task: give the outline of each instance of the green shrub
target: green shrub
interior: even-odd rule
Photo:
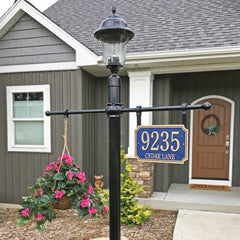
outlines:
[[[143,206],[138,204],[138,200],[134,199],[134,197],[138,196],[144,189],[144,187],[141,187],[133,178],[129,176],[129,172],[133,169],[128,161],[124,151],[121,151],[121,163],[125,165],[124,171],[121,175],[121,223],[130,226],[141,225],[146,222],[153,212],[149,210],[149,206]]]

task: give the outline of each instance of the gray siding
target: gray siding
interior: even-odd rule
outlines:
[[[155,80],[154,79],[153,96],[153,106],[169,106],[170,104],[170,76],[168,75],[164,75],[160,76],[157,76]],[[170,183],[169,164],[159,164],[155,163],[154,166],[154,191],[167,191],[170,185]],[[168,111],[164,111],[166,112],[153,112],[153,124],[168,124],[169,122],[169,117],[170,115]]]
[[[83,115],[83,139],[84,159],[83,164],[84,168],[90,179],[93,183],[93,175],[104,175],[104,179],[105,187],[109,187],[109,143],[108,120],[106,114]],[[83,77],[83,103],[84,109],[88,109],[92,108],[97,109],[105,109],[108,97],[107,78],[95,78],[88,74],[88,75]],[[123,114],[121,122],[121,144],[124,150],[126,150],[128,145],[128,114]],[[122,102],[124,107],[128,107],[129,97],[129,83],[128,78],[122,78],[121,94]]]
[[[95,136],[95,114],[85,114],[82,116],[83,120],[83,130],[82,134],[83,144],[82,148],[83,150],[83,168],[87,176],[87,178],[90,182],[94,182],[94,168],[95,150],[95,146],[94,142]],[[82,97],[83,105],[82,109],[94,109],[94,101],[95,97],[94,93],[95,83],[95,78],[91,75],[86,72],[83,71],[82,74]]]
[[[75,51],[69,46],[40,24],[28,15],[25,14],[0,40],[0,66],[8,65],[29,64],[35,63],[66,62],[75,61]]]
[[[64,120],[62,116],[51,116],[52,153],[10,152],[7,151],[7,145],[6,86],[29,85],[50,84],[51,104],[51,110],[75,109],[87,109],[98,108],[105,109],[107,101],[107,80],[102,78],[96,78],[84,71],[80,70],[72,71],[60,71],[44,72],[24,73],[0,74],[0,109],[2,113],[0,117],[0,202],[7,202],[18,203],[23,195],[27,195],[27,186],[33,185],[38,177],[42,175],[45,168],[49,163],[56,160],[62,153],[63,141],[62,137],[64,129]],[[94,175],[104,175],[105,188],[109,186],[108,159],[108,120],[105,114],[91,114],[87,115],[71,115],[68,120],[68,143],[69,149],[75,160],[82,168],[90,182],[94,183]],[[128,115],[123,115],[121,132],[122,140],[122,146],[126,150],[128,143]],[[122,100],[124,107],[128,107],[129,83],[128,78],[122,78]]]
[[[188,73],[184,74],[175,74],[170,76],[170,105],[178,105],[186,102],[189,104],[195,100],[201,97],[209,95],[219,95],[224,96],[231,99],[235,102],[234,137],[233,164],[233,186],[240,186],[240,160],[239,162],[240,150],[239,146],[240,144],[240,138],[239,133],[240,129],[239,125],[240,119],[240,80],[240,71],[220,71],[218,72]],[[169,164],[168,175],[169,173],[170,183],[188,183],[189,171],[189,163],[188,161],[181,165],[173,165]],[[181,123],[181,116],[180,112],[175,111],[170,113],[170,117],[169,122],[173,124]],[[157,76],[155,80],[155,86],[159,86],[159,92],[160,94],[161,82],[161,76]],[[159,103],[160,106],[163,102],[154,95],[154,100],[155,104]],[[190,117],[190,113],[188,113],[188,122],[187,126],[189,129]],[[160,121],[155,118],[155,125]],[[158,188],[163,188],[160,183]]]
[[[82,101],[80,93],[81,91],[81,70],[77,71],[66,71],[44,72],[9,74],[0,74],[0,109],[2,113],[0,116],[0,168],[0,202],[11,202],[15,203],[19,202],[21,197],[27,194],[27,190],[26,187],[33,185],[36,179],[41,176],[45,168],[50,162],[55,161],[62,151],[63,143],[62,137],[63,133],[63,117],[59,116],[51,116],[52,153],[41,153],[7,152],[7,141],[6,90],[6,86],[26,85],[45,84],[50,84],[51,94],[51,110],[74,109],[81,109],[82,105]],[[83,160],[82,153],[82,117],[78,115],[70,117],[68,135],[70,152],[71,152],[77,162],[81,165]]]

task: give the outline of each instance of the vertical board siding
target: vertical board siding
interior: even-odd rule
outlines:
[[[153,106],[166,106],[170,105],[170,76],[168,75],[164,75],[160,76],[157,76],[153,83],[154,84],[153,89]],[[155,163],[154,166],[154,191],[167,191],[170,185],[169,174],[169,165],[167,164],[161,164]],[[168,111],[162,112],[158,111],[160,112],[153,112],[153,125],[165,124],[169,124],[169,113]]]
[[[83,151],[83,156],[82,163],[83,169],[86,174],[88,181],[94,183],[94,170],[95,148],[94,140],[95,136],[94,119],[94,114],[85,114],[82,116],[83,120],[83,130],[82,135],[83,143],[82,147]],[[95,78],[91,75],[84,71],[81,72],[82,76],[82,100],[83,102],[82,109],[94,109],[94,82]]]
[[[9,65],[27,64],[38,63],[61,62],[66,62],[75,61],[75,51],[69,46],[44,27],[39,23],[29,16],[30,15],[25,14],[0,40],[0,66]]]
[[[108,120],[106,114],[94,114],[94,140],[93,138],[95,156],[94,157],[94,175],[104,175],[104,181],[105,187],[109,187],[109,139]],[[105,109],[108,99],[107,78],[97,78],[94,83],[94,108],[99,109]],[[127,112],[121,116],[121,143],[122,147],[126,152],[128,145],[128,120],[129,118]],[[129,105],[129,80],[125,77],[121,77],[121,99],[123,107],[127,108]]]
[[[98,108],[105,109],[107,101],[107,80],[102,78],[96,78],[81,69],[75,71],[57,71],[25,73],[0,74],[0,99],[1,103],[0,108],[3,114],[0,115],[0,143],[0,167],[0,202],[18,203],[21,201],[21,197],[28,194],[27,187],[33,185],[38,177],[42,175],[45,168],[50,162],[54,161],[61,155],[63,146],[64,121],[63,116],[51,116],[51,141],[52,153],[14,152],[7,152],[7,129],[6,86],[50,84],[51,110],[57,110],[70,109],[74,110]],[[108,120],[106,114],[91,114],[89,115],[70,115],[68,121],[68,144],[70,152],[73,156],[75,161],[81,166],[83,171],[85,171],[90,182],[94,183],[93,179],[94,175],[104,175],[105,188],[109,186],[109,169],[108,150],[109,146],[108,137]],[[128,114],[122,115],[121,138],[121,143],[125,151],[128,145]],[[129,96],[129,83],[128,78],[122,78],[122,89],[121,93],[123,106],[128,108]]]
[[[121,145],[124,151],[127,153],[127,149],[129,145],[129,113],[123,113],[121,119]],[[122,77],[121,82],[121,99],[123,106],[123,108],[128,108],[129,106],[129,79],[126,77]]]
[[[108,165],[109,159],[109,143],[108,141],[109,137],[108,124],[108,120],[106,114],[96,114],[95,117],[94,131],[96,132],[94,139],[94,143],[95,149],[94,147],[95,155],[94,163],[95,167],[95,175],[104,175],[104,181],[105,187],[109,185],[109,163]],[[95,87],[94,91],[95,99],[95,108],[98,109],[105,109],[108,97],[107,92],[107,78],[100,78],[95,81]]]
[[[213,95],[218,95],[226,97],[234,101],[235,103],[234,135],[233,158],[233,186],[240,186],[240,163],[239,159],[240,153],[240,147],[239,149],[240,141],[239,133],[240,129],[239,126],[240,118],[239,114],[240,104],[240,71],[221,71],[217,72],[188,73],[180,74],[175,74],[170,76],[171,86],[171,91],[170,105],[177,105],[181,104],[185,102],[190,104],[197,99],[204,96]],[[169,170],[170,178],[171,183],[188,183],[189,175],[189,160],[182,165],[169,165],[170,169]],[[181,123],[181,113],[177,111],[172,111],[170,114],[170,123],[175,124]],[[190,111],[188,114],[187,121],[188,119],[187,127],[189,130],[190,122]],[[157,76],[155,81],[161,81],[161,76]]]
[[[64,120],[62,116],[51,116],[52,152],[50,153],[14,152],[7,152],[7,125],[6,92],[6,86],[29,85],[50,84],[51,110],[74,109],[82,109],[82,100],[78,93],[82,91],[81,76],[81,70],[76,71],[65,71],[24,73],[4,74],[0,74],[0,103],[0,109],[2,113],[0,116],[0,157],[0,202],[7,202],[16,203],[20,202],[21,196],[28,194],[26,187],[33,185],[38,177],[42,175],[45,168],[50,162],[54,161],[61,155],[63,146],[63,140],[62,136],[64,131]],[[74,157],[78,164],[82,165],[82,141],[81,137],[82,131],[82,121],[81,116],[69,117],[68,140],[69,150]]]

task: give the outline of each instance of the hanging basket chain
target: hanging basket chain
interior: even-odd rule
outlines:
[[[60,171],[61,166],[63,158],[65,151],[67,151],[67,153],[70,157],[70,154],[67,143],[67,129],[68,121],[66,118],[65,121],[64,135],[62,135],[62,136],[64,140],[64,146],[63,148],[61,157],[59,165],[58,172]]]
[[[68,149],[67,140],[67,129],[68,125],[68,121],[67,117],[64,121],[64,135],[62,135],[62,136],[64,140],[64,144],[61,157],[58,169],[58,173],[59,172],[62,164],[63,157],[66,151],[69,157],[70,156],[69,147]],[[54,191],[56,186],[57,180],[55,180],[54,185],[52,189]]]

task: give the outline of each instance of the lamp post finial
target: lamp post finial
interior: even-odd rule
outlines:
[[[112,13],[115,14],[116,12],[116,7],[114,5],[112,8]]]

